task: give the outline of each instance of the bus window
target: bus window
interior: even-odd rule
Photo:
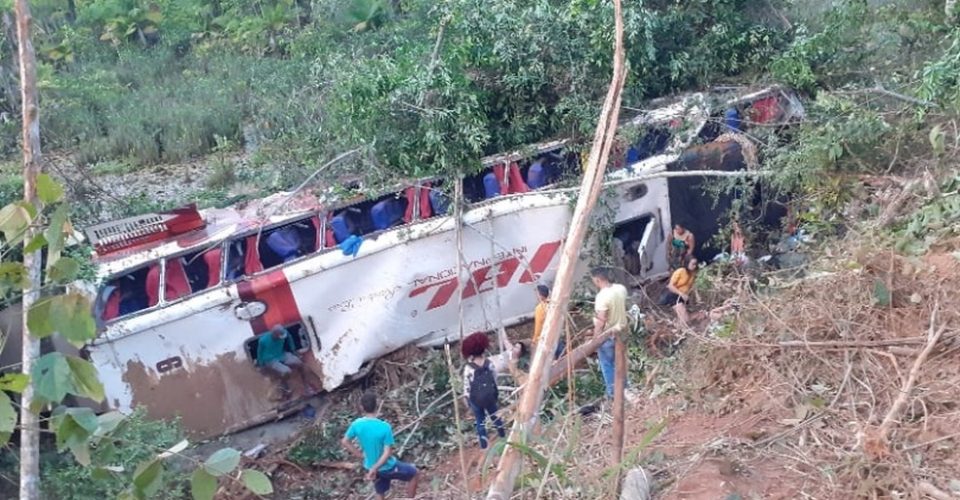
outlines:
[[[234,281],[239,279],[246,275],[248,276],[264,270],[260,261],[258,248],[256,244],[257,233],[229,241],[227,251],[228,249],[225,276],[226,281]]]
[[[173,300],[220,284],[220,264],[221,250],[218,246],[203,252],[196,252],[173,258],[167,260],[165,288],[165,300]]]
[[[420,218],[421,220],[436,216],[442,216],[447,214],[450,206],[450,199],[447,193],[443,189],[444,183],[442,179],[438,179],[431,182],[422,183],[420,194]]]
[[[386,195],[379,198],[360,202],[335,212],[328,225],[332,231],[335,242],[339,244],[351,236],[360,236],[379,231],[387,230],[412,220],[411,194],[406,190],[402,192]]]
[[[108,321],[140,311],[156,304],[159,296],[159,273],[156,274],[156,279],[147,279],[153,277],[149,270],[155,269],[159,270],[159,262],[111,279],[102,287],[97,299],[97,309],[98,317],[103,321]]]
[[[316,251],[318,247],[316,217],[297,221],[263,231],[260,238],[259,249],[260,262],[263,268],[268,269]]]

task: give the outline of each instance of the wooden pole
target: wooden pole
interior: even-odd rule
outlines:
[[[614,333],[615,341],[615,370],[613,416],[613,450],[612,465],[617,467],[623,460],[625,411],[624,405],[627,367],[626,346],[622,338],[623,332]],[[622,475],[622,472],[618,466],[613,484],[613,492],[618,491]]]
[[[565,313],[573,287],[574,273],[589,224],[592,211],[599,196],[610,151],[615,137],[623,87],[626,76],[623,43],[623,28],[621,0],[613,0],[615,19],[615,41],[612,80],[602,108],[569,231],[563,245],[556,279],[549,302],[541,339],[534,352],[528,379],[521,396],[513,426],[499,463],[497,474],[490,486],[487,496],[487,500],[507,500],[511,495],[522,464],[522,456],[517,448],[508,443],[517,443],[526,444],[531,432],[535,427],[544,392],[549,381],[549,367],[565,318]]]
[[[32,17],[27,0],[15,0],[15,5],[21,93],[24,202],[36,205],[36,182],[40,167],[41,150],[40,145],[38,99],[36,88],[36,56],[31,40]],[[33,405],[35,381],[31,381],[21,395],[20,428],[20,500],[39,500],[39,417],[29,408]],[[24,262],[29,283],[22,297],[23,324],[22,331],[22,360],[21,371],[29,376],[40,353],[39,341],[31,336],[27,321],[28,312],[39,296],[41,259],[39,252],[24,253]],[[25,242],[32,241],[35,232],[32,228],[27,231]]]

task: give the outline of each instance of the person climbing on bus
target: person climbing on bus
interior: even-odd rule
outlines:
[[[660,301],[660,305],[672,305],[681,326],[686,327],[689,320],[689,316],[687,306],[689,302],[689,295],[694,286],[698,267],[698,263],[697,259],[692,257],[687,260],[686,266],[676,269],[673,273],[667,286],[668,290],[663,296]]]
[[[674,225],[671,244],[669,248],[669,261],[671,270],[677,269],[683,267],[685,262],[692,257],[695,246],[695,238],[692,232],[688,230],[682,225],[678,223]]]
[[[481,449],[487,449],[488,441],[485,424],[487,417],[491,419],[495,426],[498,436],[502,438],[506,435],[502,420],[497,414],[498,407],[499,391],[496,382],[496,367],[486,356],[486,352],[489,346],[489,339],[484,332],[476,332],[463,339],[461,343],[461,351],[466,361],[463,370],[463,395],[465,403],[473,413],[476,419],[476,429]]]
[[[314,394],[319,392],[316,387],[309,383],[307,369],[300,358],[295,352],[292,336],[282,325],[276,324],[269,332],[261,334],[257,342],[257,349],[256,364],[276,374],[280,380],[280,388],[284,396],[288,395],[290,391],[288,380],[293,371],[298,372],[304,393]]]
[[[415,464],[399,461],[394,454],[395,441],[391,425],[379,418],[376,392],[367,389],[360,398],[360,406],[363,416],[356,419],[350,424],[341,440],[341,446],[352,455],[361,459],[366,473],[363,479],[373,482],[377,499],[383,499],[389,490],[393,480],[397,480],[407,482],[406,497],[415,498],[420,475]]]

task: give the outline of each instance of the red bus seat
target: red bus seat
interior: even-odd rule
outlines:
[[[246,246],[244,259],[244,274],[248,276],[264,270],[260,260],[259,251],[257,244],[257,235],[253,234],[246,238]]]
[[[119,287],[115,287],[110,294],[106,302],[102,318],[105,322],[115,318],[119,315],[119,310],[121,294]]]
[[[530,190],[524,180],[517,162],[512,162],[509,167],[508,175],[509,185],[509,190],[510,194],[525,193]]]
[[[168,259],[165,280],[165,290],[164,294],[165,300],[170,301],[183,297],[191,293],[191,288],[184,268],[182,264],[181,258]]]
[[[145,283],[145,289],[148,307],[152,307],[158,304],[159,300],[160,264],[152,264],[150,267],[146,276]]]
[[[203,259],[208,268],[208,277],[207,288],[215,286],[220,283],[220,274],[221,254],[222,252],[220,246],[207,251],[203,255]]]
[[[431,183],[427,182],[422,184],[419,195],[420,220],[428,219],[433,216],[431,203],[430,201]]]

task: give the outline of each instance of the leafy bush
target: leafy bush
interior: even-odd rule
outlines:
[[[104,441],[92,449],[91,458],[92,466],[88,467],[78,464],[70,454],[44,454],[41,465],[42,477],[41,486],[46,497],[66,500],[82,500],[116,498],[123,491],[129,487],[129,474],[142,462],[152,458],[159,451],[168,448],[184,438],[179,423],[173,422],[148,420],[142,410],[137,410],[125,420],[109,441]],[[176,476],[158,498],[176,499],[186,497],[186,477]],[[108,468],[122,468],[122,472],[111,472]]]

